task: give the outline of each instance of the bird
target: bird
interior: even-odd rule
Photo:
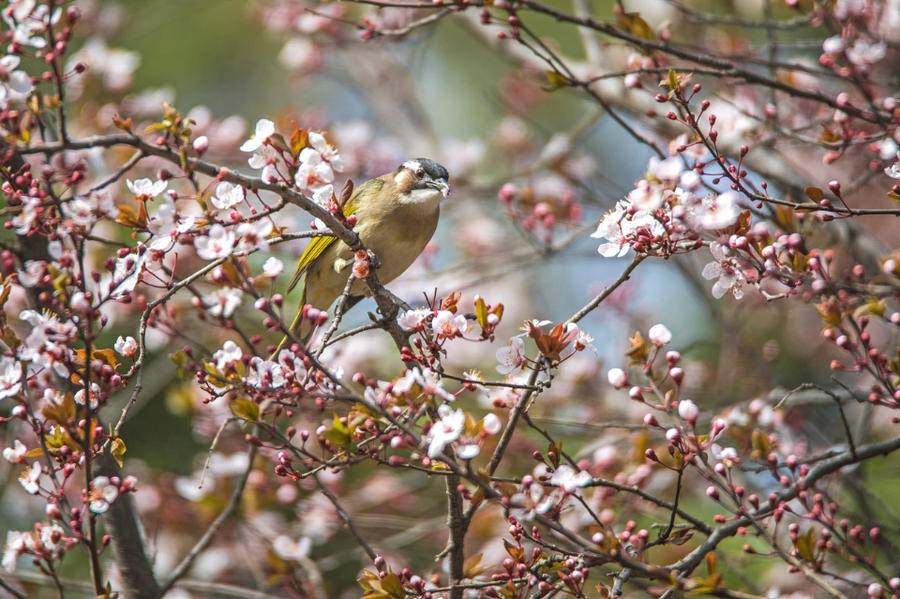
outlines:
[[[436,230],[439,218],[441,201],[450,194],[449,173],[444,166],[428,158],[416,158],[405,161],[393,171],[367,181],[358,186],[343,207],[344,218],[355,217],[354,230],[365,247],[376,256],[379,264],[378,274],[381,282],[386,284],[401,276],[422,252]],[[297,313],[290,328],[302,342],[307,343],[316,327],[302,316],[306,304],[325,312],[343,294],[354,262],[354,252],[346,243],[334,236],[324,235],[313,238],[300,257],[288,290],[293,290],[305,275],[305,281]],[[352,283],[344,308],[348,309],[371,293],[365,281],[358,279]]]

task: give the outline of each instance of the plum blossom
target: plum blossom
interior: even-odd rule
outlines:
[[[482,420],[482,426],[484,431],[489,434],[492,435],[499,433],[502,427],[502,424],[499,418],[493,413],[487,413]]]
[[[223,347],[215,352],[212,357],[216,367],[219,371],[224,371],[227,366],[240,360],[243,355],[241,348],[233,340],[227,340],[223,345]]]
[[[199,257],[206,260],[214,260],[227,257],[231,254],[234,249],[235,239],[234,231],[226,228],[219,224],[215,224],[210,228],[207,236],[198,236],[194,241],[195,248]]]
[[[691,399],[683,399],[678,402],[678,406],[677,408],[679,417],[691,423],[695,422],[699,415],[699,408]]]
[[[256,249],[260,249],[264,250],[268,248],[268,239],[273,230],[273,225],[271,221],[267,219],[263,219],[255,222],[245,222],[240,224],[237,229],[236,234],[239,240],[238,247],[243,251],[248,251]]]
[[[42,202],[39,198],[24,196],[21,199],[21,211],[10,221],[17,234],[22,235],[28,234],[34,227],[37,221]]]
[[[527,359],[524,353],[524,341],[519,335],[510,339],[509,344],[496,350],[496,359],[498,363],[496,369],[500,374],[509,375],[519,374],[527,364]]]
[[[236,288],[227,287],[217,289],[203,300],[210,315],[217,318],[227,318],[231,317],[236,308],[240,306],[242,299],[242,294],[241,290]]]
[[[275,553],[282,559],[289,561],[299,561],[305,559],[309,554],[313,543],[309,537],[302,537],[296,541],[285,535],[279,535],[273,542],[272,546]]]
[[[684,170],[684,164],[680,156],[673,156],[660,160],[654,156],[649,159],[647,174],[652,176],[666,184],[674,184],[679,178]]]
[[[665,233],[665,227],[651,214],[642,210],[634,210],[627,201],[620,201],[613,210],[604,217],[591,237],[608,240],[598,247],[598,253],[605,257],[621,257],[627,254],[631,248],[632,241],[636,240],[636,234],[640,232],[647,234],[652,238],[662,237]]]
[[[3,456],[9,463],[24,463],[24,458],[28,451],[26,446],[18,439],[15,439],[12,447],[3,448]]]
[[[95,410],[99,404],[101,389],[96,383],[91,383],[89,395],[89,403],[88,407],[92,410]],[[84,388],[81,388],[74,394],[74,402],[80,405],[85,405],[85,397],[86,393]]]
[[[13,358],[6,356],[0,358],[0,399],[12,397],[19,393],[21,388],[22,368],[21,363]]]
[[[283,262],[276,257],[270,256],[264,263],[262,269],[265,276],[273,279],[279,276],[283,270],[284,266]]]
[[[112,483],[108,477],[104,476],[98,476],[93,479],[91,486],[91,491],[89,494],[89,507],[90,511],[96,514],[100,514],[105,513],[113,502],[118,497],[120,492],[118,487]]]
[[[559,487],[567,493],[573,493],[579,488],[586,486],[591,482],[591,476],[587,471],[581,470],[577,472],[570,465],[562,464],[553,473],[550,480],[551,484]]]
[[[18,357],[22,360],[31,362],[31,370],[36,371],[44,369],[52,369],[60,376],[67,377],[69,372],[66,364],[71,361],[72,352],[71,344],[78,330],[71,321],[60,322],[55,314],[44,314],[31,310],[25,310],[20,313],[19,318],[30,325],[32,329],[23,343],[18,348]]]
[[[15,103],[22,103],[34,89],[31,78],[27,73],[21,70],[17,70],[21,60],[19,56],[11,55],[6,55],[0,59],[0,104]]]
[[[744,295],[743,286],[746,280],[735,259],[728,255],[724,246],[716,242],[712,242],[709,247],[715,261],[705,264],[701,274],[706,280],[717,279],[712,289],[713,298],[719,299],[730,291],[735,299],[740,300]]]
[[[457,440],[463,432],[465,425],[465,412],[461,409],[452,410],[447,404],[443,404],[437,408],[440,419],[435,422],[429,431],[428,436],[429,441],[428,452],[428,456],[433,459],[441,455],[447,445]]]
[[[324,136],[320,132],[310,131],[308,138],[309,143],[313,151],[317,152],[322,160],[329,163],[332,169],[337,172],[342,172],[344,169],[343,161],[337,150],[327,142]],[[301,161],[303,161],[303,151],[301,151]],[[311,149],[305,148],[304,151]]]
[[[152,181],[146,178],[135,180],[126,180],[126,186],[132,193],[140,199],[149,200],[156,197],[165,192],[168,186],[167,182],[163,180]]]
[[[134,291],[146,267],[147,263],[146,259],[149,253],[145,251],[141,254],[137,255],[130,253],[121,257],[116,260],[113,273],[111,278],[105,282],[104,288],[114,300]]]
[[[295,175],[295,183],[298,189],[310,192],[314,200],[321,204],[330,199],[334,191],[332,183],[334,179],[334,173],[331,165],[324,161],[317,152],[311,151],[303,155],[311,148],[306,148],[301,154],[301,163]]]
[[[640,180],[635,189],[627,194],[627,199],[636,209],[651,212],[661,206],[663,202],[663,195],[661,189],[652,185],[646,180]]]
[[[424,373],[418,367],[407,370],[403,377],[394,381],[393,388],[393,393],[398,394],[405,394],[411,392],[416,384],[420,387],[423,394],[432,395],[439,397],[445,401],[455,401],[455,396],[444,389],[441,385],[436,374],[427,369]]]
[[[10,531],[7,534],[2,561],[3,568],[8,572],[13,572],[16,566],[16,562],[19,556],[27,551],[34,541],[30,533],[26,532]]]
[[[240,146],[240,150],[244,152],[256,152],[275,132],[275,125],[273,121],[266,119],[259,119],[256,124],[254,134]]]
[[[134,357],[138,351],[138,343],[133,337],[129,336],[125,337],[119,336],[114,345],[115,351],[121,355],[127,357]]]
[[[223,181],[216,186],[215,192],[211,200],[212,203],[217,209],[224,210],[234,207],[244,201],[245,196],[245,192],[242,186]]]
[[[657,346],[663,346],[669,343],[672,338],[672,333],[664,324],[656,324],[649,329],[648,336],[652,343]]]
[[[432,328],[434,332],[438,337],[446,339],[451,339],[458,336],[462,336],[466,331],[468,327],[468,323],[464,315],[461,314],[455,315],[451,312],[446,310],[441,310],[435,316],[432,321]]]
[[[881,41],[873,42],[863,38],[855,40],[854,44],[846,49],[846,55],[849,61],[860,67],[865,67],[880,62],[886,55],[887,46]]]
[[[608,383],[619,390],[628,384],[628,378],[626,373],[620,368],[613,368],[608,371],[607,375]]]
[[[417,330],[423,327],[427,319],[432,313],[432,311],[426,308],[419,308],[411,310],[403,311],[398,317],[398,324],[405,330],[410,331]]]
[[[248,385],[262,389],[276,389],[284,386],[286,381],[280,366],[274,362],[254,356],[251,360],[249,372],[245,380]]]
[[[148,219],[148,229],[154,236],[147,246],[151,249],[165,252],[172,248],[179,234],[186,232],[193,228],[196,221],[194,216],[179,213],[173,200],[166,196],[160,204],[154,215]]]
[[[60,20],[61,12],[59,8],[50,15],[50,7],[43,3],[39,4],[34,0],[19,0],[11,3],[0,13],[12,33],[12,41],[18,44],[30,46],[34,48],[44,48],[47,44],[45,34],[48,18],[50,23],[55,24]]]
[[[40,463],[36,461],[32,464],[30,468],[23,471],[19,477],[19,481],[27,493],[33,495],[37,495],[40,490],[39,480],[42,474],[42,469]]]
[[[698,209],[699,213],[699,224],[705,229],[712,231],[720,230],[733,225],[737,220],[740,215],[741,210],[738,202],[738,196],[736,192],[728,191],[714,198],[710,196],[704,199]]]

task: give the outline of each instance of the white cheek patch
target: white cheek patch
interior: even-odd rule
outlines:
[[[420,161],[414,160],[407,160],[402,166],[407,169],[414,173],[418,171],[421,167]]]

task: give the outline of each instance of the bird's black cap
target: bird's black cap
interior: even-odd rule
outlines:
[[[445,167],[438,163],[428,158],[417,158],[415,159],[432,179],[444,179],[445,181],[449,181],[449,173]]]

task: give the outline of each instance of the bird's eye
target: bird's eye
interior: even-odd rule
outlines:
[[[420,168],[416,170],[416,176],[421,178],[422,177],[426,174],[425,173],[424,169]]]

